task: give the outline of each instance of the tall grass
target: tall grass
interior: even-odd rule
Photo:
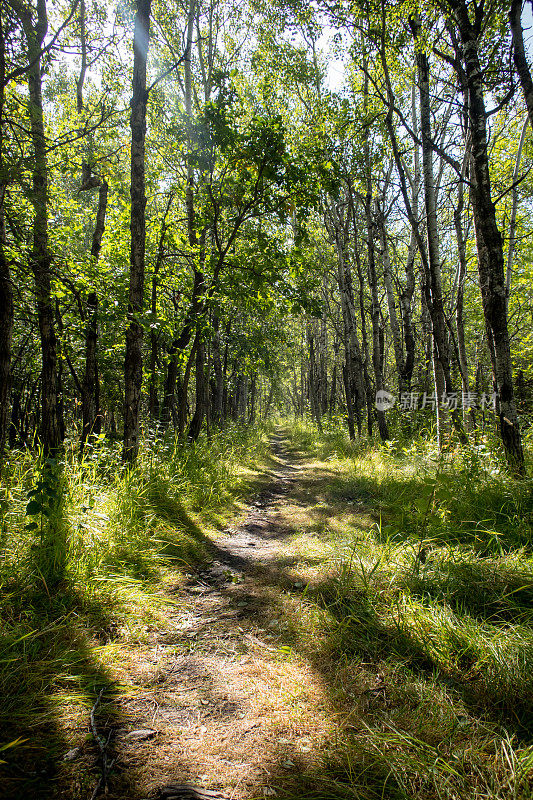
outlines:
[[[246,484],[246,469],[261,458],[267,447],[264,430],[234,425],[192,445],[156,435],[144,440],[135,467],[123,469],[117,446],[102,439],[87,448],[81,460],[73,446],[54,461],[26,451],[11,453],[4,472],[0,509],[0,748],[13,745],[0,752],[4,796],[21,796],[21,785],[35,797],[47,796],[46,782],[27,766],[32,760],[57,764],[69,745],[64,735],[70,719],[85,718],[102,687],[110,705],[119,690],[112,679],[113,642],[144,641],[147,626],[157,621],[166,601],[161,588],[177,582],[181,574],[212,557],[212,545],[208,533],[223,527]]]
[[[372,441],[349,442],[342,428],[331,425],[321,436],[310,423],[299,421],[291,429],[292,446],[315,460],[318,469],[328,466],[330,515],[345,514],[346,527],[330,529],[331,561],[316,584],[306,590],[306,603],[324,610],[320,625],[333,663],[337,663],[351,729],[327,752],[324,764],[299,791],[300,798],[438,798],[444,800],[479,798],[529,800],[533,797],[533,481],[510,478],[497,447],[489,440],[472,447],[454,446],[439,454],[433,439],[395,440],[384,445]]]

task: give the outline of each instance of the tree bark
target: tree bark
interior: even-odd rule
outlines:
[[[533,131],[533,82],[526,56],[521,20],[522,10],[522,0],[511,0],[511,6],[509,12],[509,20],[512,34],[513,48],[513,58],[516,70],[521,84],[532,129]]]
[[[187,359],[186,365],[183,376],[178,382],[178,400],[177,423],[178,436],[181,441],[184,436],[187,421],[188,411],[188,390],[193,361],[196,355],[196,349],[198,341],[196,336]]]
[[[398,389],[400,394],[405,391],[403,379],[404,369],[404,358],[402,338],[396,308],[396,304],[395,300],[388,242],[383,212],[377,203],[377,210],[378,224],[381,242],[383,274],[389,314],[389,321],[393,343],[393,347],[398,377]]]
[[[478,266],[484,316],[496,390],[498,397],[498,411],[500,432],[509,465],[513,472],[519,476],[525,474],[525,464],[514,393],[508,324],[502,235],[497,224],[495,207],[491,195],[486,114],[483,87],[483,73],[479,59],[477,35],[470,20],[465,0],[451,0],[450,5],[454,12],[462,45],[462,56],[465,78],[463,84],[468,110],[468,129],[471,144],[470,157],[470,196],[473,212],[478,258]]]
[[[256,408],[257,381],[257,374],[253,373],[251,380],[250,393],[249,406],[248,423],[253,424],[255,420]]]
[[[155,265],[152,273],[151,288],[151,303],[150,307],[152,319],[152,323],[150,333],[150,371],[149,394],[149,412],[152,422],[156,421],[159,416],[159,402],[156,370],[158,358],[158,345],[159,335],[155,326],[155,322],[157,315],[157,298],[158,278],[164,255],[165,250],[164,246],[166,233],[168,228],[167,219],[173,199],[172,193],[168,199],[166,207],[163,216],[159,238]]]
[[[318,334],[316,339],[317,345],[318,389],[318,397],[321,416],[327,414],[328,404],[328,387],[327,364],[328,336],[327,338],[327,319],[324,311],[321,317],[318,328]],[[327,283],[324,279],[324,296],[327,296]]]
[[[414,270],[414,265],[417,249],[416,237],[412,229],[411,236],[405,267],[405,283],[399,294],[399,305],[402,324],[405,352],[405,357],[402,369],[402,384],[407,392],[411,391],[412,376],[414,371],[416,347],[414,326],[412,320],[412,302],[416,285]],[[414,143],[414,162],[411,200],[413,217],[418,218],[418,205],[420,186],[420,164],[419,145]],[[416,101],[416,86],[413,82],[411,94],[411,110],[412,124],[414,135],[418,137],[418,119]]]
[[[124,420],[123,461],[131,464],[138,455],[140,431],[140,407],[143,363],[142,354],[143,330],[141,317],[143,309],[146,228],[145,217],[146,198],[145,193],[145,152],[146,114],[148,95],[146,87],[146,68],[149,40],[151,0],[137,0],[135,18],[134,45],[133,88],[130,123],[132,136],[131,145],[131,239],[128,314],[129,325],[126,334]]]
[[[329,209],[329,216],[331,220],[331,227],[330,234],[334,240],[337,253],[337,272],[344,332],[344,340],[345,362],[343,369],[343,380],[346,394],[347,418],[350,438],[355,438],[355,424],[360,436],[362,431],[361,412],[365,402],[364,371],[360,344],[358,337],[352,277],[347,251],[351,218],[353,211],[350,196],[348,192],[344,213],[342,208],[332,203]]]
[[[365,304],[365,283],[358,242],[357,227],[355,209],[353,209],[353,224],[354,242],[355,260],[358,279],[358,296],[361,328],[362,367],[367,413],[367,426],[368,436],[372,438],[375,406],[375,393],[369,373],[369,365],[370,363]]]
[[[457,356],[461,377],[463,397],[468,396],[470,392],[470,387],[464,325],[464,290],[467,272],[466,245],[466,240],[463,227],[464,189],[463,173],[459,179],[457,205],[454,212],[454,224],[457,242],[458,260],[457,293],[455,318],[457,337]],[[471,422],[475,425],[475,415],[473,407],[470,411]],[[466,410],[463,401],[463,417],[466,421]],[[466,168],[467,154],[465,154],[465,163],[462,171]]]
[[[5,90],[4,82],[5,78],[5,56],[4,23],[2,16],[2,7],[0,3],[0,472],[2,464],[9,422],[9,408],[11,381],[11,356],[14,314],[13,295],[10,266],[5,254],[5,234],[4,201],[7,182],[4,177],[3,156],[3,117]]]
[[[189,425],[188,434],[188,440],[195,441],[198,439],[206,413],[208,396],[206,372],[205,345],[202,331],[197,331],[196,356],[195,372],[196,386],[196,402],[194,414]]]
[[[317,368],[315,356],[315,346],[314,342],[315,338],[311,323],[309,320],[307,323],[307,337],[309,352],[309,396],[312,415],[316,423],[319,432],[322,432],[322,426],[319,399],[317,389]]]
[[[41,65],[41,51],[48,26],[46,0],[37,0],[37,22],[32,22],[31,11],[25,8],[19,10],[27,42],[28,76],[31,134],[33,149],[32,202],[34,209],[33,244],[30,256],[30,265],[34,276],[42,355],[40,439],[45,453],[54,453],[61,445],[61,430],[58,412],[57,360],[57,341],[51,292],[51,258],[48,245],[48,168],[42,96]]]
[[[366,131],[364,142],[365,171],[366,179],[366,191],[364,201],[364,207],[367,230],[368,276],[372,301],[371,310],[372,334],[372,360],[376,393],[384,391],[380,338],[380,308],[375,260],[375,225],[373,217],[372,200],[372,178],[371,173],[370,150],[368,138],[368,131]],[[376,406],[376,413],[379,433],[383,442],[389,439],[389,431],[384,411]],[[368,90],[368,80],[365,75],[365,96]]]
[[[82,403],[82,433],[80,447],[82,452],[86,442],[91,435],[97,436],[101,432],[102,422],[100,411],[100,392],[98,362],[98,309],[99,301],[97,292],[94,288],[87,297],[86,310],[87,317],[85,335],[85,370],[83,382]],[[104,233],[108,194],[108,185],[106,180],[102,178],[99,189],[99,195],[95,226],[93,233],[91,251],[91,264],[96,269]]]
[[[433,349],[435,396],[439,445],[441,445],[445,419],[444,410],[441,405],[441,394],[453,395],[448,339],[442,292],[439,234],[437,218],[436,195],[433,167],[433,158],[430,97],[430,74],[428,57],[423,50],[417,49],[416,57],[420,104],[420,127],[422,143],[422,166],[426,220],[427,253],[428,269],[425,278],[430,297],[429,307],[435,344]],[[416,44],[419,36],[420,24],[417,18],[411,18],[410,23]]]
[[[212,410],[212,416],[214,424],[220,426],[223,420],[224,379],[223,372],[220,345],[220,318],[215,314],[213,318],[213,330],[214,330],[212,351],[213,359],[214,385],[213,389]]]

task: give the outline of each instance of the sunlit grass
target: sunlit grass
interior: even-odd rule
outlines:
[[[239,510],[239,500],[253,476],[252,466],[264,457],[268,449],[264,430],[233,426],[187,447],[172,439],[146,439],[135,468],[123,470],[118,447],[103,440],[88,448],[81,460],[73,448],[48,466],[33,452],[12,453],[5,474],[0,510],[2,560],[0,564],[0,745],[13,744],[6,752],[8,794],[24,784],[36,798],[51,791],[28,766],[32,759],[61,758],[71,745],[65,732],[74,718],[86,720],[100,690],[104,688],[107,714],[117,715],[114,699],[129,689],[116,681],[129,651],[146,644],[150,630],[162,624],[173,598],[170,591],[184,575],[212,557],[210,536]],[[54,477],[44,512],[27,516],[28,502],[47,468]]]
[[[318,708],[326,709],[332,723],[325,738],[314,744],[309,769],[295,776],[293,799],[378,798],[532,800],[533,771],[533,583],[531,482],[510,479],[496,451],[451,447],[440,457],[432,440],[350,443],[341,428],[332,426],[321,436],[306,422],[290,428],[290,449],[302,469],[278,512],[290,535],[281,540],[278,566],[261,577],[263,623],[276,645],[267,650],[283,690],[268,700],[281,721],[306,726]],[[259,431],[234,430],[189,449],[165,440],[147,441],[135,470],[123,473],[116,449],[99,444],[82,462],[68,454],[59,470],[63,495],[42,527],[27,532],[24,510],[40,472],[26,453],[14,457],[2,507],[4,566],[0,567],[3,647],[0,662],[2,744],[27,739],[0,754],[4,761],[52,758],[56,764],[86,728],[91,707],[102,688],[106,719],[120,725],[120,697],[134,690],[127,680],[153,649],[153,631],[164,627],[170,604],[181,602],[172,592],[184,574],[213,557],[213,541],[235,512],[252,479],[260,482],[277,462],[266,453],[266,437]],[[30,787],[36,797],[44,791],[38,777]],[[14,786],[21,776],[13,770],[8,777]],[[299,686],[303,674],[310,676],[308,685]]]
[[[329,428],[321,437],[310,423],[298,422],[291,428],[291,446],[306,458],[317,475],[329,470],[329,518],[319,535],[328,548],[323,564],[304,590],[291,634],[318,663],[330,663],[331,679],[346,712],[346,729],[324,749],[321,766],[309,773],[289,797],[330,800],[334,798],[477,798],[530,800],[533,795],[533,509],[531,480],[513,481],[489,441],[484,448],[450,448],[440,456],[433,441],[393,442],[385,446],[369,442],[350,443],[342,429]]]

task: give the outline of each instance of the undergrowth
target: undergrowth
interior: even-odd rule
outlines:
[[[320,435],[310,423],[298,421],[291,425],[291,447],[329,475],[328,497],[330,521],[320,535],[330,541],[331,555],[316,579],[305,588],[303,604],[314,621],[307,632],[310,649],[319,638],[336,668],[335,682],[346,710],[347,728],[325,753],[323,761],[289,797],[373,800],[379,798],[529,800],[533,797],[533,482],[529,479],[518,481],[510,477],[490,440],[473,448],[454,446],[439,454],[432,439],[396,440],[383,445],[368,440],[350,443],[341,427],[331,425]],[[347,521],[341,530],[333,524],[341,512]]]
[[[53,796],[58,763],[73,742],[67,731],[77,727],[87,735],[89,711],[103,689],[102,710],[112,719],[117,712],[113,700],[128,688],[116,684],[110,667],[124,655],[120,648],[141,644],[169,601],[169,591],[184,574],[212,557],[210,532],[221,530],[234,511],[254,467],[268,450],[264,430],[233,425],[191,446],[169,438],[147,438],[142,444],[135,468],[123,469],[118,446],[101,439],[86,449],[82,459],[73,447],[55,459],[44,459],[29,451],[11,453],[4,470],[0,509],[0,780],[2,797],[17,797],[28,791],[32,797]],[[79,786],[79,797],[86,797],[88,787]],[[44,765],[36,771],[33,763]]]

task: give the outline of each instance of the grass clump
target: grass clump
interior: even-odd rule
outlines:
[[[330,680],[344,706],[347,721],[342,735],[325,750],[321,768],[308,774],[294,798],[405,798],[450,800],[477,798],[530,800],[533,796],[533,492],[532,481],[511,479],[491,446],[449,449],[439,455],[434,442],[350,443],[342,430],[325,430],[321,436],[309,423],[298,422],[291,436],[292,446],[311,462],[309,468],[328,476],[327,523],[319,531],[331,548],[327,562],[305,590],[305,603],[322,611],[307,634],[308,642],[321,641],[316,663],[331,663]]]
[[[239,498],[252,475],[253,464],[262,458],[266,450],[264,430],[236,426],[189,446],[165,437],[145,439],[136,465],[127,471],[121,466],[119,448],[102,440],[87,449],[83,458],[67,448],[60,458],[44,460],[28,452],[12,453],[4,474],[0,520],[2,558],[0,564],[0,745],[3,797],[17,797],[28,791],[32,797],[55,796],[69,765],[61,760],[88,730],[89,711],[103,689],[101,711],[112,725],[119,723],[120,711],[116,699],[129,688],[116,679],[126,648],[146,641],[150,628],[158,625],[171,599],[168,590],[188,571],[213,557],[210,533],[221,529],[238,507]],[[87,786],[80,786],[80,797],[87,796]]]

